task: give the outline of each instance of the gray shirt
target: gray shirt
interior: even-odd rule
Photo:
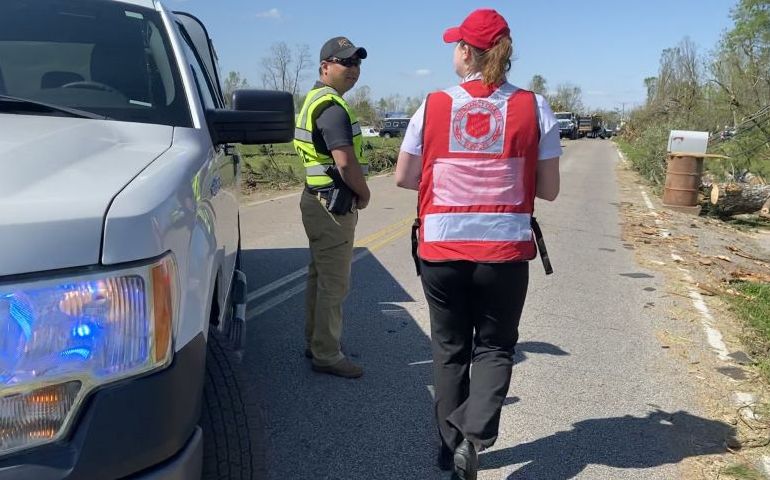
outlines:
[[[317,118],[316,123],[316,127],[312,133],[312,137],[315,148],[318,152],[327,155],[331,155],[331,150],[342,147],[353,145],[353,137],[352,128],[349,116],[343,107],[336,103],[330,103],[320,114]],[[314,88],[320,88],[326,86],[320,82],[316,82]]]

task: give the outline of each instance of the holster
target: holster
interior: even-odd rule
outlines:
[[[329,193],[327,198],[326,207],[329,212],[338,215],[344,215],[353,212],[354,208],[354,202],[356,197],[352,190],[345,183],[335,166],[327,166],[324,172],[334,181],[334,186]]]
[[[550,261],[546,247],[540,227],[535,217],[531,217],[531,228],[534,234],[538,251],[545,270],[546,275],[549,275],[553,273],[553,269]]]
[[[417,277],[421,275],[420,260],[418,254],[418,250],[420,219],[415,217],[411,232],[412,256],[415,265]]]

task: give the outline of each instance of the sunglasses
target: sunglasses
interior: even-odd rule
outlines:
[[[341,65],[348,68],[361,65],[361,59],[356,57],[352,57],[344,59],[342,59],[335,57],[330,57],[327,61]]]

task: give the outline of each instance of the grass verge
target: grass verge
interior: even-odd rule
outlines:
[[[734,285],[735,289],[742,295],[729,296],[728,299],[734,312],[742,319],[748,328],[744,336],[744,341],[756,362],[759,369],[766,379],[770,381],[770,283],[756,283],[742,282]]]
[[[733,464],[722,470],[721,475],[725,475],[729,478],[732,478],[738,480],[763,480],[764,476],[755,469],[744,464]]]

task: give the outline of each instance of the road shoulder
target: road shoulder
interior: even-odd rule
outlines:
[[[687,372],[704,414],[735,427],[736,437],[723,439],[727,453],[690,458],[682,463],[682,479],[726,478],[723,471],[731,465],[744,464],[758,468],[770,451],[767,446],[769,424],[762,417],[770,400],[770,389],[750,358],[744,345],[746,330],[723,299],[723,295],[732,295],[728,281],[746,273],[760,271],[768,265],[761,260],[769,257],[764,245],[768,244],[768,234],[741,230],[717,220],[666,210],[641,179],[621,158],[617,170],[620,198],[619,211],[622,222],[622,236],[624,248],[634,251],[636,260],[641,265],[664,276],[666,292],[660,292],[665,301],[660,306],[651,302],[646,307],[654,310],[658,319],[656,333],[660,346],[676,358]]]

